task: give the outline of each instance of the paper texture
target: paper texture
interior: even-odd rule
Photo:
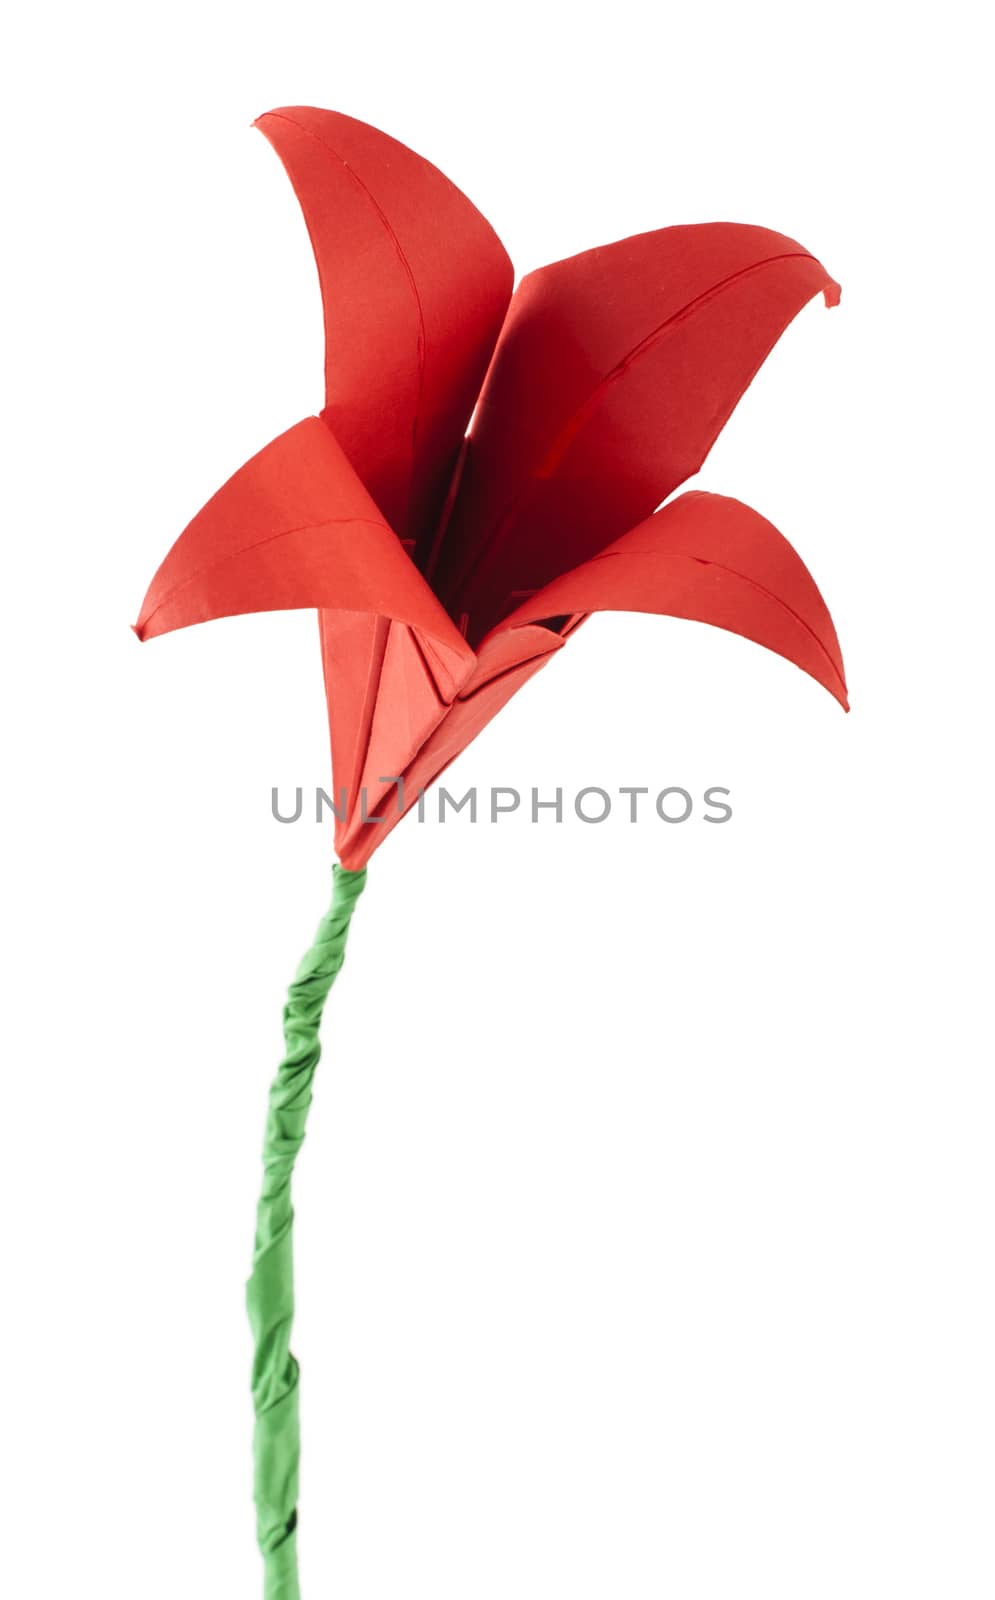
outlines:
[[[656,509],[698,469],[752,377],[792,318],[818,292],[835,305],[840,290],[818,261],[794,241],[762,228],[726,222],[666,228],[599,247],[531,273],[512,291],[512,263],[486,220],[436,168],[391,138],[342,114],[301,107],[268,112],[257,123],[281,157],[301,204],[318,267],[325,318],[326,407],[271,442],[230,479],[182,533],[154,578],[135,629],[141,639],[217,617],[264,610],[313,607],[319,616],[336,794],[347,793],[347,814],[336,823],[336,848],[344,867],[358,870],[426,787],[591,613],[628,609],[694,619],[741,634],[794,662],[847,705],[842,659],[829,612],[803,562],[769,522],[734,499],[692,491]]]

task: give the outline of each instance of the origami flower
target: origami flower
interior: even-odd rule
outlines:
[[[417,797],[591,613],[606,610],[652,611],[706,622],[746,636],[794,661],[847,705],[842,663],[833,624],[813,580],[791,547],[764,518],[736,500],[695,491],[662,504],[701,464],[745,388],[789,321],[819,290],[834,305],[840,290],[817,260],[792,240],[762,228],[724,223],[663,229],[602,246],[528,275],[514,292],[511,262],[486,220],[437,169],[388,136],[338,113],[295,107],[265,114],[258,123],[283,160],[304,211],[319,271],[326,335],[326,406],[266,446],[229,480],[182,533],[153,579],[135,629],[141,639],[220,616],[293,607],[318,610],[338,810],[334,901],[292,985],[283,1020],[287,1052],[271,1091],[248,1308],[254,1336],[255,1494],[267,1600],[297,1600],[298,1366],[289,1349],[293,1302],[291,1177],[310,1103],[322,1007],[344,957],[346,936],[370,855]]]
[[[155,576],[135,629],[142,639],[215,617],[304,606],[318,610],[337,803],[336,849],[343,866],[358,870],[417,797],[593,611],[655,612],[707,622],[748,637],[797,663],[847,705],[842,660],[830,615],[804,564],[771,524],[737,500],[694,491],[655,509],[700,466],[747,385],[790,320],[816,292],[835,305],[840,290],[817,260],[793,240],[760,227],[723,223],[664,228],[590,250],[527,275],[514,292],[511,261],[487,221],[442,173],[394,139],[341,114],[301,106],[269,112],[256,123],[276,148],[300,199],[318,266],[325,321],[326,407],[274,440],[235,474],[182,533]]]

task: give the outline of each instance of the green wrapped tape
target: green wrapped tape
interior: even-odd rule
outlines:
[[[296,1159],[304,1138],[314,1075],[320,1056],[319,1029],[325,1000],[343,961],[352,912],[366,882],[366,868],[353,872],[335,864],[333,901],[290,987],[284,1014],[286,1053],[270,1091],[263,1150],[264,1179],[258,1209],[252,1272],[247,1285],[247,1305],[254,1342],[252,1389],[256,1420],[254,1442],[257,1537],[264,1560],[264,1600],[300,1600],[296,1546],[300,1444],[298,1394],[299,1366],[289,1348],[294,1310],[291,1180]]]

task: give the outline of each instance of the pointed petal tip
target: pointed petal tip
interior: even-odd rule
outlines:
[[[839,704],[844,712],[848,714],[851,709],[847,685],[839,669],[835,669],[835,682],[831,684],[827,682],[825,686]]]
[[[265,137],[270,138],[267,125],[271,123],[274,118],[285,116],[290,108],[270,108],[252,119],[250,125],[251,129],[260,131]]]

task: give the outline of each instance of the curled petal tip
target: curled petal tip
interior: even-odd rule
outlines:
[[[841,297],[841,285],[833,280],[829,280],[825,286],[824,291],[824,297],[826,308],[832,308],[839,305]]]

